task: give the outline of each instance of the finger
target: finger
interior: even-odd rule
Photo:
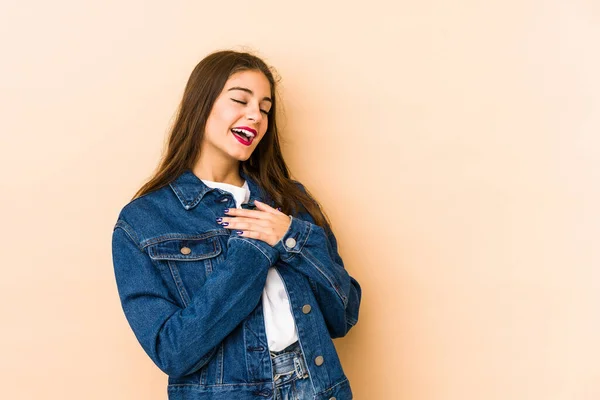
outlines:
[[[257,232],[261,232],[265,234],[271,235],[275,234],[275,228],[270,224],[262,224],[257,220],[249,219],[243,220],[233,219],[225,225],[221,224],[224,228],[232,230],[248,230]]]
[[[274,246],[277,241],[274,236],[270,236],[261,232],[260,232],[248,230],[241,231],[242,230],[234,232],[235,235],[242,237],[251,238],[255,239],[260,240],[272,246]]]
[[[224,212],[224,215],[228,216],[245,217],[259,219],[267,217],[270,217],[270,213],[266,213],[265,211],[257,210],[252,210],[240,208],[231,208],[226,212]]]
[[[243,217],[223,217],[220,223],[221,225],[230,229],[240,228],[245,229],[256,227],[264,228],[272,225],[271,221],[264,219],[259,219]]]
[[[269,243],[271,242],[275,242],[276,235],[273,229],[269,228],[259,227],[245,227],[247,228],[239,227],[238,228],[234,227],[228,226],[224,228],[231,230],[235,234],[242,236],[255,238]]]
[[[258,209],[263,210],[261,211],[268,212],[274,214],[278,214],[281,212],[279,211],[265,203],[255,200],[254,202]]]

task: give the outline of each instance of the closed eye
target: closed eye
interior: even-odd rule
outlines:
[[[236,100],[238,99],[231,98],[231,100],[237,103],[246,105],[247,103],[247,102],[240,100]],[[262,109],[260,110],[263,114],[268,115],[269,115],[269,111],[267,111]]]

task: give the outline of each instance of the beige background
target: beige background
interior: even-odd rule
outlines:
[[[252,48],[277,68],[282,77],[285,154],[293,173],[317,195],[331,216],[347,268],[362,284],[364,296],[359,324],[337,345],[357,399],[455,400],[600,399],[600,215],[600,77],[600,5],[594,0],[398,1],[341,2],[197,1],[4,1],[0,2],[0,144],[2,248],[0,373],[3,399],[166,399],[166,377],[143,352],[122,314],[113,274],[110,241],[117,214],[157,165],[165,136],[188,77],[196,63],[210,51],[225,48]]]

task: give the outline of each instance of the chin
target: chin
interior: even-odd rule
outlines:
[[[232,158],[241,162],[246,161],[249,159],[256,149],[257,148],[253,146],[252,148],[245,148],[239,149],[241,148],[233,149],[227,149],[230,151],[227,151],[228,155]]]
[[[241,162],[244,162],[248,160],[252,154],[252,152],[249,152],[245,154],[240,154],[232,155],[232,159],[233,158]]]

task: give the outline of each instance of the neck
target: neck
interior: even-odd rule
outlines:
[[[213,162],[210,163],[199,160],[193,169],[193,173],[199,178],[205,180],[230,184],[235,186],[242,187],[244,182],[239,173],[239,161],[235,161],[234,163],[229,163],[221,164]]]

